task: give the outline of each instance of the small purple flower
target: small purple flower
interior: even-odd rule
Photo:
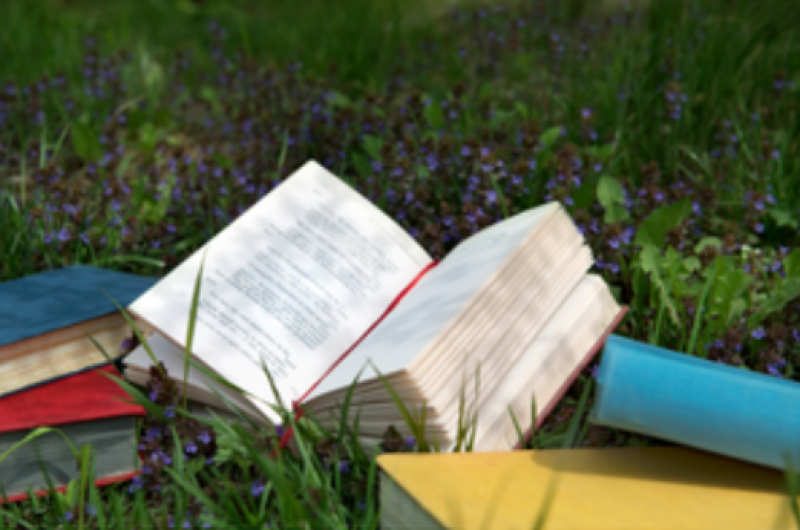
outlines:
[[[132,494],[135,490],[140,489],[142,488],[143,484],[143,479],[138,475],[137,475],[132,478],[132,481],[128,489],[129,493]]]
[[[584,108],[581,110],[581,114],[583,119],[590,119],[593,113],[591,109],[589,108]]]
[[[770,374],[777,377],[783,377],[780,370],[786,363],[785,359],[780,359],[774,363],[767,364],[767,369]]]
[[[263,482],[259,480],[260,481],[254,481],[251,486],[251,495],[255,497],[259,497],[264,491],[265,488]]]
[[[591,375],[593,378],[597,378],[598,370],[598,366],[599,365],[595,364],[590,368]]]
[[[174,418],[175,416],[175,406],[167,406],[164,410],[164,416],[170,419]]]
[[[202,430],[197,437],[197,438],[202,444],[206,444],[206,445],[210,443],[212,439],[210,433],[206,430]]]
[[[765,331],[763,327],[758,328],[752,332],[751,336],[755,339],[760,340],[766,337],[766,335]]]
[[[149,442],[154,441],[162,437],[162,432],[160,428],[156,426],[152,426],[147,429],[145,436],[145,440]]]
[[[469,146],[465,145],[461,147],[461,155],[464,157],[470,156],[471,152]]]
[[[415,442],[415,437],[410,435],[411,436],[406,437],[405,442],[406,446],[409,450],[413,448],[416,441]]]
[[[764,227],[763,223],[759,222],[755,224],[754,229],[758,234],[763,233],[764,229]]]
[[[349,473],[350,469],[348,460],[344,460],[339,463],[339,470],[341,474],[345,474]]]
[[[194,441],[189,441],[185,446],[185,452],[191,454],[195,454],[198,450],[197,446]]]
[[[489,190],[485,193],[487,201],[491,204],[493,204],[497,202],[497,192],[494,190]]]

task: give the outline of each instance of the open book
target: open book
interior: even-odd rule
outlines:
[[[130,313],[156,334],[152,339],[155,356],[164,361],[172,378],[183,380],[183,358],[193,290],[204,253],[205,258],[192,358],[251,394],[243,399],[192,369],[188,377],[194,399],[218,400],[207,384],[265,424],[281,421],[269,403],[277,403],[261,367],[265,363],[284,402],[298,402],[327,428],[334,431],[347,389],[361,373],[350,404],[361,411],[359,434],[363,447],[375,447],[389,424],[402,425],[404,420],[374,369],[383,374],[410,410],[427,406],[426,436],[445,450],[454,446],[461,392],[467,409],[478,415],[475,450],[508,449],[514,441],[509,405],[521,423],[531,417],[530,404],[535,394],[538,412],[548,410],[597,342],[617,321],[621,310],[601,278],[587,274],[593,259],[579,231],[557,202],[516,214],[462,241],[438,264],[395,222],[342,181],[311,160],[129,306]],[[139,348],[126,359],[126,378],[143,383],[151,359]]]

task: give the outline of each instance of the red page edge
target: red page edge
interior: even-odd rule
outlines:
[[[109,476],[95,480],[95,485],[99,487],[125,481],[131,479],[139,473],[139,471],[132,471],[121,474]],[[28,493],[21,493],[10,496],[6,499],[0,498],[0,506],[6,503],[14,503],[26,500],[29,498]],[[34,490],[34,494],[40,498],[45,496],[49,493],[49,489],[40,489],[38,490]],[[67,484],[61,486],[57,486],[53,489],[58,492],[65,492],[67,488]]]
[[[537,420],[536,425],[529,428],[524,435],[524,443],[527,445],[530,441],[535,430],[538,429],[580,374],[589,364],[599,352],[610,335],[623,319],[629,310],[628,306],[622,306],[614,319],[604,332],[598,339],[586,355],[583,361],[578,365],[564,382],[556,393],[551,401],[543,408],[542,413],[537,415]],[[521,450],[522,446],[518,441],[512,450]]]
[[[334,362],[315,384],[310,387],[298,400],[292,402],[292,407],[295,412],[295,423],[302,417],[304,411],[301,404],[308,396],[340,362],[349,355],[377,326],[418,283],[428,272],[438,265],[439,261],[433,260],[426,267],[422,269],[412,281],[401,291],[382,314],[364,333],[359,339]],[[272,453],[272,458],[275,458],[277,451],[284,449],[291,439],[293,432],[291,424],[285,431],[281,437],[278,446]]]

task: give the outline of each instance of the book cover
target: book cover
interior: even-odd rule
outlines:
[[[628,448],[536,450],[503,453],[385,454],[377,457],[381,472],[381,528],[533,528],[550,492],[552,500],[544,526],[548,530],[567,529],[705,529],[714,528],[759,530],[794,527],[782,474],[773,470],[683,447],[632,447]]]
[[[119,311],[108,296],[112,297],[121,307],[126,307],[154,285],[159,279],[136,275],[85,265],[76,265],[68,267],[50,270],[0,284],[0,347],[74,325]]]
[[[636,432],[778,469],[785,469],[785,456],[791,456],[795,467],[800,466],[800,384],[795,382],[741,369],[675,352],[617,336],[610,336],[607,341],[597,377],[597,395],[589,419],[592,423]]]
[[[53,427],[74,423],[125,416],[142,416],[146,413],[143,407],[129,402],[132,398],[116,383],[101,373],[120,375],[112,364],[63,378],[48,384],[13,394],[0,399],[0,433],[29,430],[44,426]],[[96,485],[100,486],[129,479],[135,476],[135,471],[121,475],[102,477],[96,477]],[[15,502],[27,498],[26,494],[9,496],[8,502]],[[60,486],[57,490],[64,491]],[[8,458],[14,458],[13,453]]]
[[[13,394],[0,399],[0,432],[5,432],[35,428],[41,426],[51,426],[128,415],[144,415],[144,410],[141,406],[130,403],[131,397],[116,383],[100,372],[120,376],[113,364],[106,366],[63,378],[48,384]]]

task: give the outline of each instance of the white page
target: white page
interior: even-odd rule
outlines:
[[[191,299],[203,251],[207,249],[193,353],[225,378],[271,403],[276,403],[260,365],[263,358],[285,402],[298,399],[366,330],[431,260],[418,244],[375,206],[315,162],[310,161],[132,304],[130,309],[184,347]],[[254,402],[271,419],[278,421],[277,415],[262,403]]]
[[[344,360],[323,381],[308,398],[310,399],[351,384],[358,371],[371,359],[373,364],[384,376],[407,367],[411,362],[455,316],[506,260],[539,221],[557,206],[552,203],[519,214],[472,236],[459,245],[421,280],[375,330]],[[363,371],[360,381],[377,380],[377,374],[369,367]]]

